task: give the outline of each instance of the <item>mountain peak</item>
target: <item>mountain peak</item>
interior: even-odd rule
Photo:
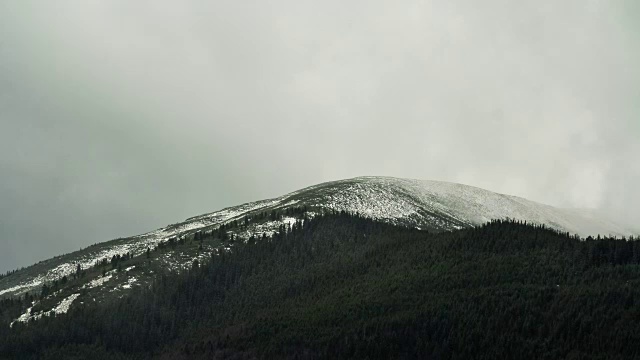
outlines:
[[[253,202],[190,218],[145,234],[98,244],[76,252],[47,260],[11,275],[0,279],[0,296],[19,295],[37,289],[43,285],[73,274],[79,265],[82,269],[94,266],[99,262],[121,254],[140,255],[171,239],[192,239],[196,234],[219,231],[224,224],[242,224],[233,228],[223,229],[231,236],[245,240],[253,236],[269,235],[280,230],[281,225],[290,225],[302,216],[311,217],[327,211],[344,211],[393,224],[433,231],[446,231],[477,226],[495,219],[516,219],[538,224],[544,224],[557,230],[583,236],[598,235],[628,236],[633,235],[633,231],[592,211],[576,209],[562,209],[514,196],[497,193],[472,186],[448,182],[375,176],[364,176],[318,184],[276,198]],[[190,266],[193,260],[211,253],[213,249],[204,248],[195,254],[162,258],[163,267],[179,271]],[[122,283],[121,290],[128,289]]]

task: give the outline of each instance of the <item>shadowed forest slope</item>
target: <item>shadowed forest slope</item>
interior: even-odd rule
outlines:
[[[7,326],[26,307],[25,300],[4,300],[0,305],[0,358],[42,359],[219,358],[431,358],[435,359],[556,358],[622,359],[640,357],[640,242],[614,239],[580,239],[540,227],[513,221],[495,221],[480,227],[436,234],[387,224],[345,213],[321,216],[281,228],[272,237],[254,238],[206,261],[194,263],[190,272],[160,275],[150,288],[139,288],[121,299],[99,304],[86,303],[71,309],[68,314]]]

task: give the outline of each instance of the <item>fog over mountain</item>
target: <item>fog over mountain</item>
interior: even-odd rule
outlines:
[[[594,208],[623,223],[640,224],[640,106],[640,28],[634,16],[640,9],[635,1],[563,1],[509,2],[493,0],[480,3],[466,0],[385,2],[295,1],[264,2],[202,1],[58,1],[49,3],[24,0],[0,4],[0,273],[111,238],[142,233],[189,217],[245,202],[278,196],[311,184],[363,175],[378,175],[457,182],[561,207]]]

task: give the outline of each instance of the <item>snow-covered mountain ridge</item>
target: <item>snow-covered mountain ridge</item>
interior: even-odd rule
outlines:
[[[592,210],[586,209],[562,209],[528,200],[520,197],[501,194],[471,186],[446,182],[377,177],[363,177],[319,185],[328,188],[326,192],[330,195],[325,204],[328,207],[352,212],[357,211],[367,216],[393,222],[402,222],[408,219],[419,227],[421,223],[428,227],[434,221],[445,230],[453,229],[459,226],[473,226],[482,224],[494,219],[513,218],[550,226],[556,229],[584,236],[601,234],[606,235],[627,236],[637,234],[637,230],[617,223]]]
[[[542,204],[518,197],[496,193],[471,186],[445,182],[416,180],[382,177],[360,177],[315,185],[277,198],[249,203],[194,217],[145,234],[98,244],[76,252],[44,261],[0,279],[0,296],[14,296],[36,291],[43,285],[73,274],[79,265],[83,270],[92,267],[102,259],[110,259],[115,255],[128,253],[134,258],[170,239],[193,239],[197,233],[213,232],[223,224],[240,223],[259,214],[279,212],[280,216],[230,228],[226,232],[241,239],[274,232],[283,224],[295,222],[295,216],[283,216],[287,209],[304,208],[308,216],[327,211],[346,211],[395,224],[436,231],[452,230],[479,225],[494,219],[512,218],[540,224],[583,236],[600,234],[605,235],[627,236],[639,233],[589,210],[562,209]],[[128,268],[124,271],[95,274],[87,277],[74,291],[58,294],[51,302],[51,309],[68,308],[73,301],[86,301],[88,290],[94,300],[97,292],[125,292],[153,277],[153,271],[139,265]],[[194,259],[204,258],[222,251],[229,251],[229,244],[210,242],[189,250],[171,251],[155,255],[152,259],[156,268],[178,270],[191,266]]]

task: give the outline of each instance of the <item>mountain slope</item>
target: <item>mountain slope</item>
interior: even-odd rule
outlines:
[[[128,296],[103,303],[89,302],[84,294],[66,301],[79,305],[84,295],[86,304],[72,308],[68,315],[50,317],[31,324],[6,326],[20,311],[0,304],[0,359],[411,359],[637,359],[640,355],[640,325],[637,320],[640,295],[640,242],[604,239],[584,241],[537,226],[498,220],[477,228],[437,233],[401,227],[343,213],[317,216],[255,243],[237,243],[231,253],[211,258],[188,271],[160,276],[148,287],[139,287]],[[154,264],[138,263],[135,268],[143,271]],[[177,245],[174,252],[182,251],[188,243]]]
[[[494,219],[512,218],[546,225],[561,231],[583,235],[631,235],[633,231],[588,211],[561,209],[513,196],[500,194],[470,186],[445,182],[413,180],[383,177],[360,177],[315,185],[277,198],[244,204],[188,219],[146,234],[98,244],[79,251],[44,261],[0,279],[0,297],[20,295],[38,290],[44,285],[74,274],[78,267],[88,270],[104,259],[108,261],[117,255],[136,257],[172,239],[192,244],[179,251],[171,251],[154,254],[149,261],[153,260],[157,270],[168,269],[177,271],[191,266],[192,262],[228,250],[233,245],[226,241],[228,236],[246,240],[252,236],[271,235],[283,225],[289,226],[298,219],[329,211],[346,211],[393,224],[435,231],[452,230],[480,225]],[[109,273],[104,271],[93,271],[78,281],[78,288],[100,290],[107,285],[110,292],[131,290],[133,282],[141,285],[155,276],[153,270],[146,273],[133,269],[122,274]],[[50,307],[55,309],[77,293],[60,293]],[[192,243],[198,234],[208,240]]]
[[[361,177],[316,185],[270,200],[247,204],[188,219],[181,226],[194,228],[207,226],[242,217],[260,211],[285,208],[292,206],[304,206],[313,211],[333,210],[357,213],[367,217],[392,223],[438,230],[451,230],[480,225],[495,219],[511,218],[547,225],[557,230],[585,236],[596,235],[630,236],[639,232],[608,219],[591,210],[581,209],[563,209],[535,202],[519,197],[495,193],[484,189],[455,183],[380,177]]]
[[[585,236],[598,234],[622,236],[630,236],[635,232],[588,210],[557,208],[518,197],[496,193],[475,187],[453,183],[380,177],[361,177],[313,186],[290,195],[289,199],[300,199],[302,204],[359,213],[368,217],[396,223],[448,230],[469,226],[477,226],[494,219],[514,218],[547,225],[555,229]]]

